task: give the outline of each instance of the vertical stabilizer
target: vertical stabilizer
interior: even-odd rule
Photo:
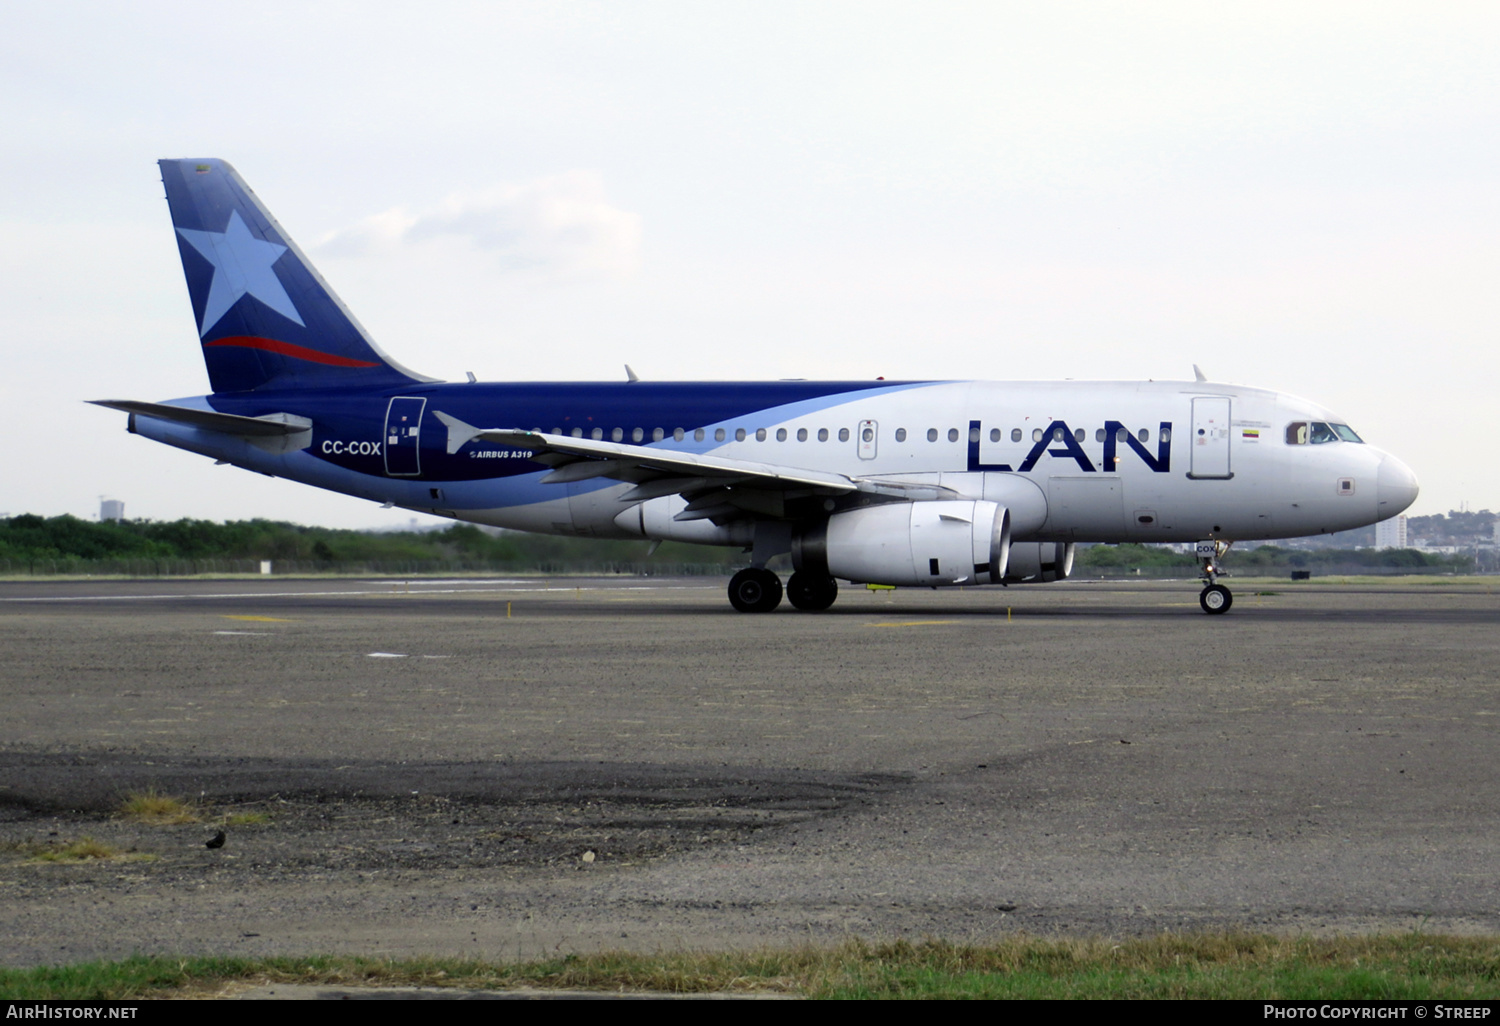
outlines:
[[[229,164],[218,159],[173,159],[159,162],[211,386],[215,393],[287,388],[394,387],[430,380],[396,364],[376,346],[299,249]]]

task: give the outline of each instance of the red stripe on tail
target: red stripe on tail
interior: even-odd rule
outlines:
[[[256,349],[330,366],[354,368],[379,367],[379,363],[363,361],[327,353],[282,341],[254,336],[231,336],[204,343],[204,347],[236,347]]]

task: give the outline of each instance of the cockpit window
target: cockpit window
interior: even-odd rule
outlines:
[[[1323,444],[1342,440],[1362,444],[1362,440],[1351,428],[1343,424],[1331,424],[1320,422],[1295,422],[1288,425],[1285,438],[1287,445]]]

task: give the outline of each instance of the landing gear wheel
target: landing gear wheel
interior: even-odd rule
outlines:
[[[770,612],[780,604],[783,596],[783,588],[779,578],[772,572],[762,568],[747,568],[736,573],[728,585],[728,595],[731,603],[739,612]]]
[[[1204,588],[1200,595],[1200,604],[1204,612],[1210,614],[1221,614],[1227,612],[1232,604],[1232,594],[1227,587],[1217,584],[1212,584]]]
[[[791,574],[786,586],[786,594],[792,605],[802,611],[820,611],[828,609],[836,600],[838,592],[837,582],[831,577],[824,577],[800,571]]]

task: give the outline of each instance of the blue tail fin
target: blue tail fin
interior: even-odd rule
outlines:
[[[159,162],[211,384],[215,394],[259,389],[402,386],[429,379],[404,369],[384,354],[371,340],[294,243],[229,164],[217,159],[178,159]]]

